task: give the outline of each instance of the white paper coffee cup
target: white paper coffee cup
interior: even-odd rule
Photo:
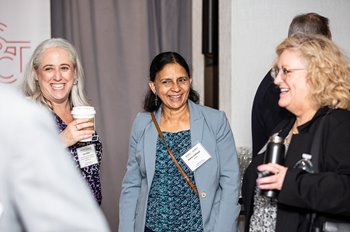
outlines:
[[[94,108],[95,107],[89,106],[75,106],[77,107],[73,107],[72,112],[71,112],[74,119],[90,119],[94,124],[92,128],[83,128],[86,129],[90,129],[95,130],[95,118],[96,112]],[[91,141],[92,137],[80,141],[82,142],[86,142]]]

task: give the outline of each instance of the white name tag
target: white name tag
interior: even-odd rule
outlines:
[[[194,171],[209,159],[212,157],[210,155],[202,145],[201,143],[198,143],[183,155],[181,158],[191,170],[192,171]]]
[[[97,154],[96,155],[95,145],[93,144],[79,148],[77,148],[78,160],[79,160],[80,168],[83,168],[98,163]]]

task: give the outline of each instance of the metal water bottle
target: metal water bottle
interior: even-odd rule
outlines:
[[[265,153],[264,162],[265,164],[270,163],[274,163],[283,165],[284,163],[285,150],[284,139],[276,134],[273,134],[269,139]],[[264,196],[271,198],[275,198],[278,194],[278,190],[261,190],[261,194]],[[273,173],[267,172],[261,172],[259,175],[263,177],[273,175]]]

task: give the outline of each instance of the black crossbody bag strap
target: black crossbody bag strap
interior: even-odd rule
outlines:
[[[319,154],[321,150],[321,147],[322,133],[325,122],[326,115],[320,119],[321,121],[319,124],[314,136],[311,148],[310,153],[312,156],[312,161],[313,165],[314,173],[318,173],[319,171]],[[310,219],[310,223],[309,232],[313,232],[313,228],[314,224],[317,214],[316,213],[312,213],[309,215]]]
[[[322,151],[321,147],[322,143],[321,144],[322,139],[322,135],[324,130],[326,120],[328,115],[332,110],[333,109],[329,109],[325,115],[319,120],[321,120],[317,128],[313,139],[311,148],[310,153],[312,156],[312,161],[313,165],[314,173],[318,173],[320,168],[319,161],[320,152]],[[309,232],[313,232],[312,231],[317,214],[315,213],[311,213],[310,216],[310,225]]]
[[[311,153],[312,157],[312,161],[313,165],[314,173],[318,173],[319,171],[319,156],[321,149],[321,144],[323,128],[325,123],[325,117],[327,116],[323,116],[320,120],[322,121],[319,124],[317,129],[316,130],[313,140],[310,153]]]

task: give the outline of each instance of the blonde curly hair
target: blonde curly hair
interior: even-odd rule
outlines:
[[[308,65],[307,68],[307,79],[310,84],[311,94],[311,98],[316,102],[319,107],[327,106],[333,108],[350,109],[350,64],[348,59],[341,51],[331,40],[324,36],[318,35],[309,35],[297,33],[287,38],[281,43],[276,48],[277,57],[274,63],[275,67],[279,58],[284,50],[293,50],[299,52]]]

